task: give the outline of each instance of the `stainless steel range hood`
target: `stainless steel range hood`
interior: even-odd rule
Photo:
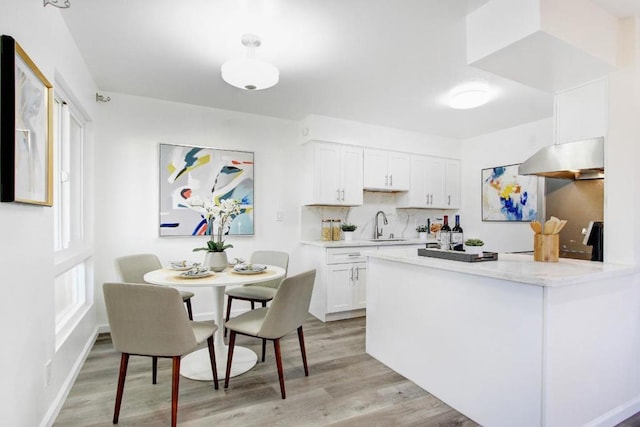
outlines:
[[[520,165],[518,173],[522,175],[532,175],[575,180],[604,178],[604,137],[595,138],[568,143],[552,145],[540,150]]]

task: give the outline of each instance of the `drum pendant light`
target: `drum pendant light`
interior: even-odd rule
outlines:
[[[258,36],[251,34],[244,34],[241,39],[242,43],[247,49],[247,58],[232,59],[224,63],[221,68],[221,74],[224,81],[233,86],[246,90],[260,90],[269,88],[277,84],[279,80],[279,71],[274,65],[255,59],[255,49],[260,46],[261,42]]]

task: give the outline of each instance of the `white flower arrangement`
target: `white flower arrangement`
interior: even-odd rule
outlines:
[[[195,248],[194,251],[199,251],[203,250],[213,252],[223,252],[225,249],[234,247],[230,244],[226,244],[221,238],[229,232],[231,220],[241,213],[240,203],[234,199],[208,199],[204,200],[198,196],[194,196],[186,200],[186,203],[193,209],[201,213],[207,222],[207,232],[210,236],[210,240],[207,243],[207,247],[203,247]]]

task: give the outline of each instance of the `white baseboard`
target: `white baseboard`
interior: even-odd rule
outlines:
[[[637,413],[640,412],[640,396],[638,396],[633,399],[628,401],[623,404],[616,407],[586,424],[585,427],[610,427],[618,424]]]
[[[42,420],[39,427],[49,427],[53,425],[82,367],[94,344],[99,332],[99,327],[96,326],[93,333],[90,336],[69,374],[65,380]]]

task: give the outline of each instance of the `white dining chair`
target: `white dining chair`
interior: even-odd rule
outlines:
[[[280,278],[269,281],[237,287],[227,289],[225,293],[227,296],[227,307],[226,311],[225,322],[230,319],[232,303],[234,299],[251,302],[251,309],[255,310],[255,303],[260,303],[262,307],[266,307],[267,303],[272,300],[280,283],[282,282],[283,278]],[[278,266],[285,270],[285,278],[288,270],[289,257],[288,253],[279,251],[271,251],[265,250],[263,251],[257,251],[253,252],[250,258],[250,263],[255,264],[262,264]],[[261,358],[264,363],[265,356],[264,351]],[[225,327],[225,338],[227,335],[227,330]]]
[[[155,254],[136,254],[132,255],[124,256],[116,258],[116,267],[123,282],[132,283],[146,283],[143,277],[146,273],[162,268],[162,264]],[[182,299],[186,306],[190,321],[193,317],[191,299],[195,295],[188,291],[179,291]]]
[[[164,286],[126,283],[104,283],[103,290],[105,303],[112,341],[115,349],[122,353],[119,374],[113,420],[114,425],[118,423],[128,364],[130,355],[168,358],[172,358],[172,385],[171,426],[175,427],[177,423],[177,414],[181,356],[193,351],[200,343],[207,341],[214,382],[214,388],[218,390],[218,382],[213,337],[218,328],[214,321],[194,322],[189,320],[183,306],[181,297],[176,289]]]
[[[273,340],[282,400],[286,398],[282,360],[280,346],[280,339],[291,332],[297,330],[304,368],[305,376],[309,375],[302,325],[307,318],[316,273],[315,269],[306,272],[293,276],[284,279],[279,286],[270,306],[256,309],[242,314],[229,320],[226,325],[230,333],[229,340],[225,384],[224,388],[228,388],[236,336],[238,334],[256,337],[263,339],[263,355],[264,353],[264,340]]]

